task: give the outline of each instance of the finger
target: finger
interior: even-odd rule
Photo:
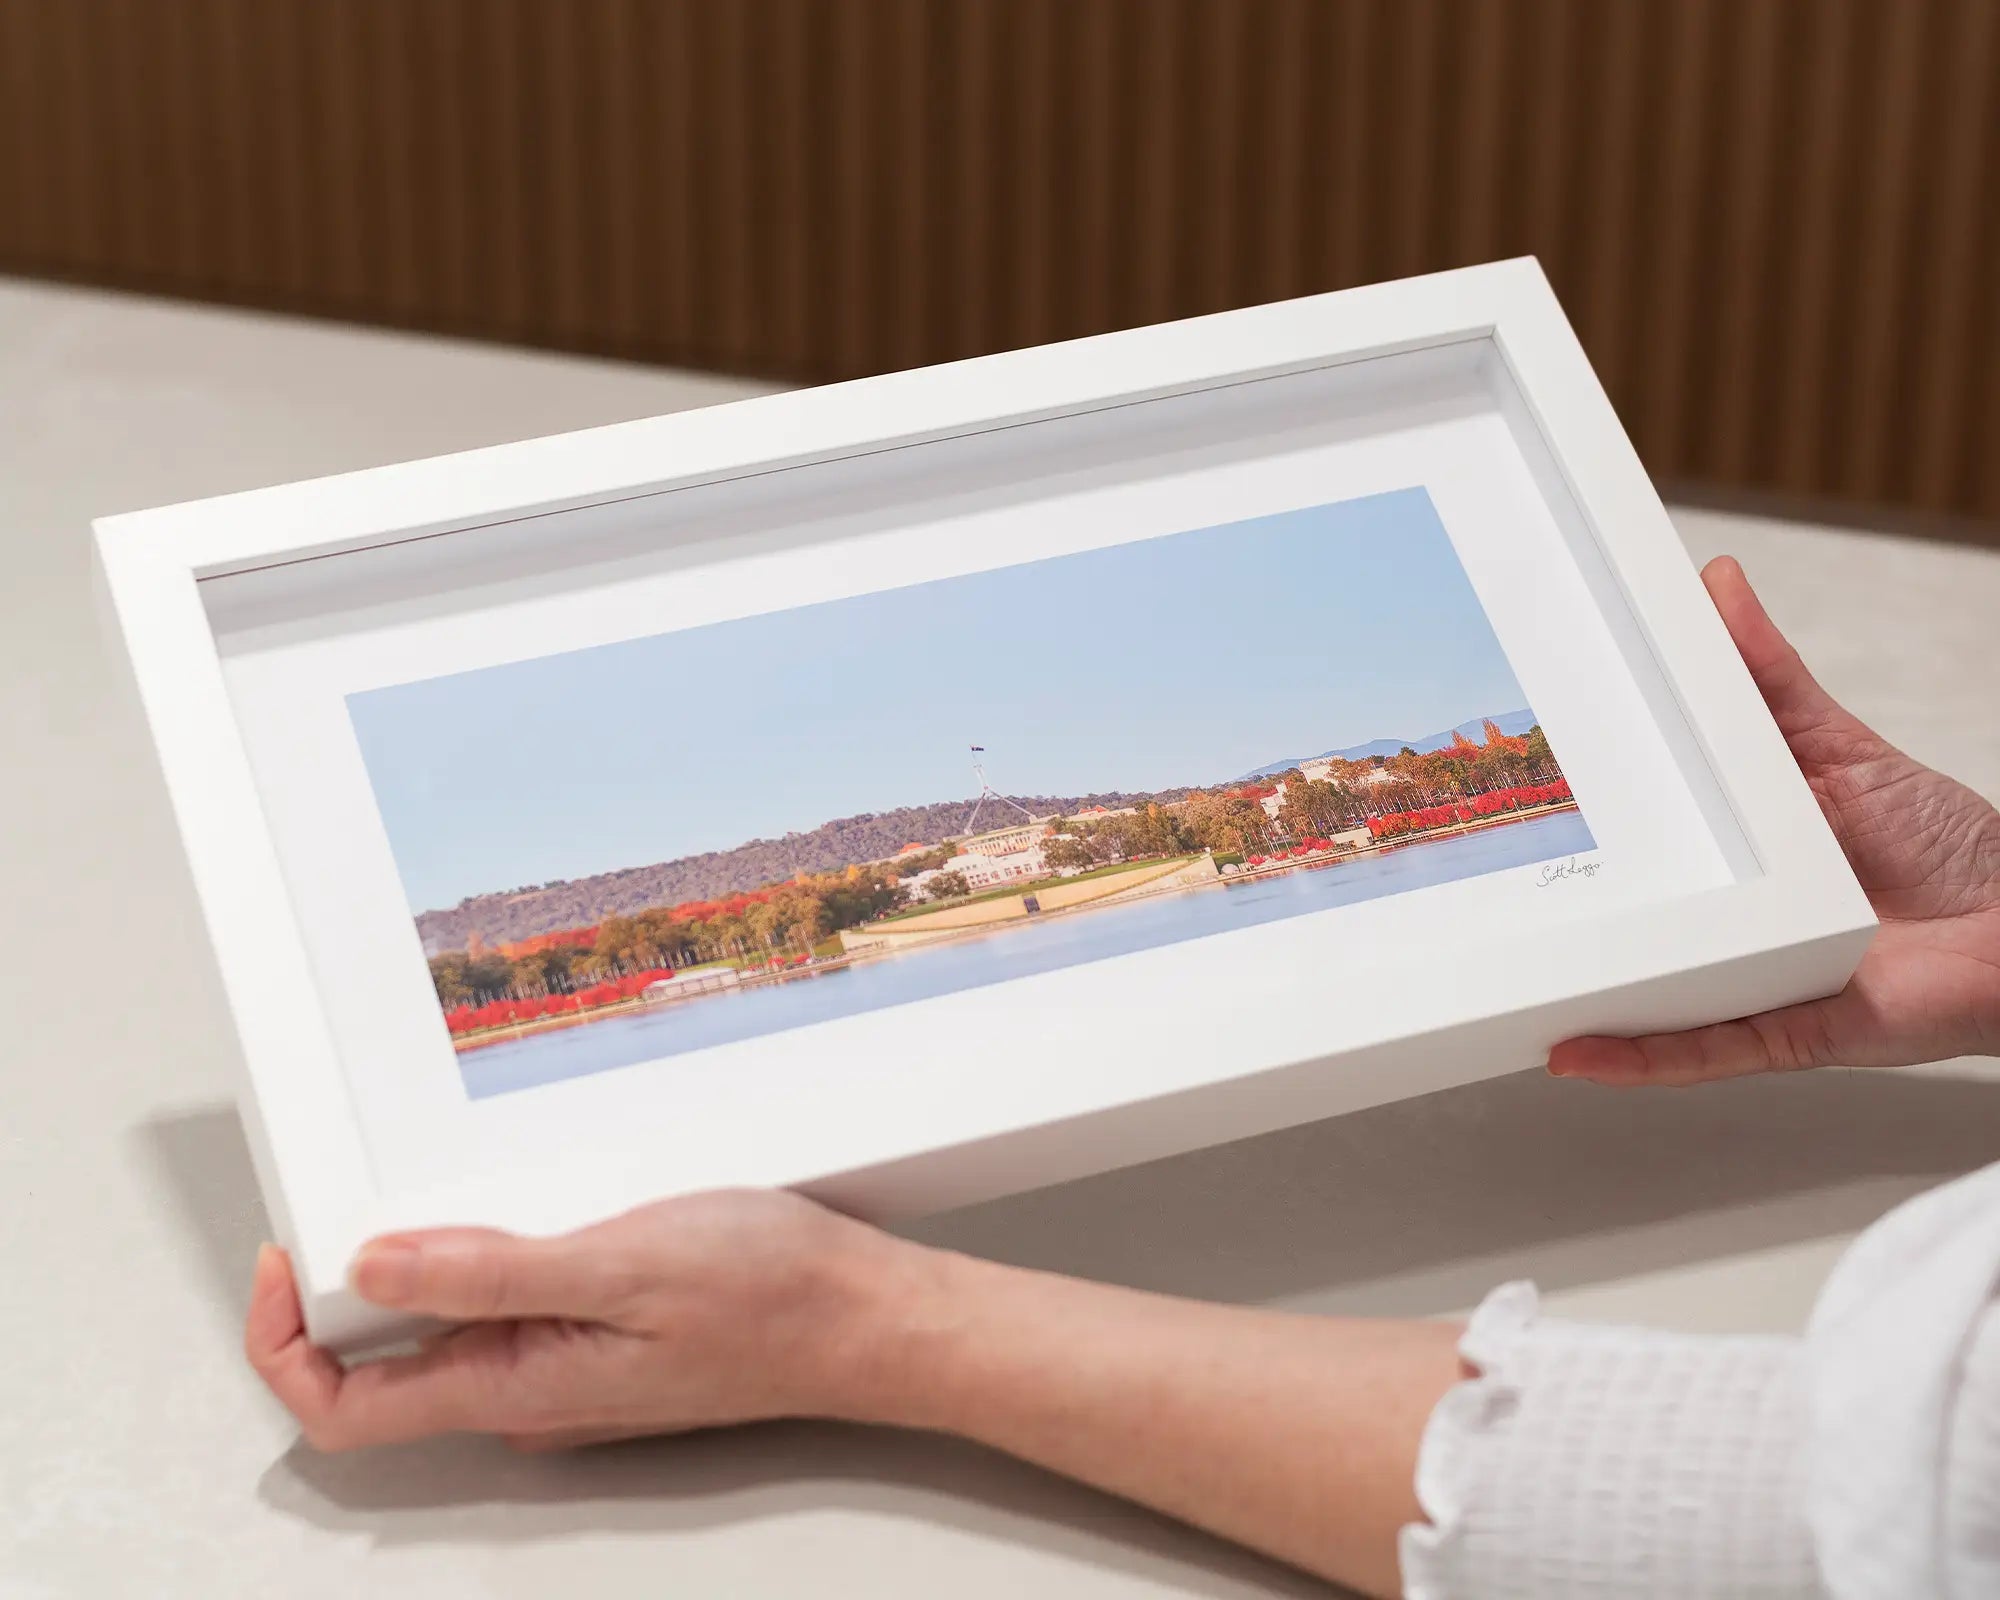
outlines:
[[[1585,1037],[1559,1043],[1550,1053],[1547,1069],[1553,1076],[1579,1078],[1610,1086],[1683,1086],[1722,1079],[1822,1065],[1827,1061],[1824,1012],[1818,1004],[1808,1004],[1696,1029],[1633,1038]]]
[[[1707,563],[1700,575],[1730,636],[1779,727],[1788,737],[1824,725],[1831,716],[1845,715],[1810,672],[1799,655],[1764,609],[1737,560],[1725,555]]]
[[[357,1294],[379,1305],[461,1321],[547,1317],[596,1320],[612,1310],[625,1281],[598,1229],[555,1239],[533,1239],[487,1229],[457,1228],[389,1235],[369,1242],[357,1256],[349,1274]]]
[[[260,1246],[253,1280],[251,1303],[246,1319],[244,1347],[247,1360],[276,1397],[310,1433],[316,1422],[330,1411],[341,1387],[342,1373],[337,1360],[308,1341],[295,1282],[288,1258],[273,1245]]]
[[[512,1328],[483,1326],[436,1339],[418,1355],[377,1361],[350,1369],[307,1339],[293,1275],[285,1253],[268,1244],[260,1249],[246,1324],[245,1351],[252,1366],[318,1449],[339,1450],[403,1441],[441,1432],[517,1428],[522,1418],[508,1412],[510,1387],[495,1380],[505,1353],[492,1347],[511,1340]]]
[[[413,1354],[381,1358],[346,1369],[330,1402],[306,1425],[307,1437],[319,1450],[342,1451],[399,1443],[451,1432],[504,1432],[517,1430],[529,1422],[522,1385],[508,1381],[516,1329],[510,1324],[482,1323],[441,1335]]]
[[[275,1245],[261,1243],[256,1255],[245,1323],[244,1350],[253,1366],[281,1347],[303,1322],[286,1256]]]

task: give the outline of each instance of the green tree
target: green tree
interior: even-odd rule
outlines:
[[[941,870],[926,882],[925,888],[928,898],[935,900],[960,897],[970,894],[970,886],[964,872],[955,870]]]
[[[528,953],[514,960],[512,964],[514,986],[525,993],[552,993],[567,992],[572,986],[570,979],[575,959],[580,953],[574,947],[557,945]]]
[[[1203,791],[1192,795],[1177,808],[1181,827],[1194,847],[1222,853],[1245,850],[1247,842],[1242,806],[1249,803],[1225,794]]]
[[[856,926],[874,919],[903,902],[909,893],[905,885],[892,874],[862,873],[850,879],[844,879],[830,886],[821,896],[810,918],[802,917],[800,922],[811,922],[810,933],[815,940],[843,928]]]
[[[496,952],[490,952],[468,962],[467,975],[476,995],[489,999],[508,995],[513,988],[514,976],[511,963]]]
[[[652,951],[658,963],[675,966],[688,964],[697,959],[694,941],[689,923],[677,917],[670,908],[656,907],[640,912],[636,919],[641,944]]]
[[[741,959],[749,956],[754,949],[752,931],[742,915],[726,913],[713,920],[711,939],[720,954]]]
[[[920,854],[899,858],[892,864],[892,870],[897,877],[907,879],[922,872],[942,867],[956,852],[956,847],[949,844],[942,844]]]
[[[1339,815],[1345,825],[1356,825],[1379,813],[1373,786],[1363,780],[1373,769],[1369,764],[1345,758],[1336,757],[1329,760],[1326,780],[1333,786],[1338,797]]]
[[[1450,785],[1449,763],[1439,757],[1422,755],[1406,746],[1402,753],[1387,760],[1387,768],[1407,790],[1418,804],[1427,805],[1438,803]]]
[[[466,974],[467,958],[463,951],[450,951],[430,959],[429,968],[435,991],[441,1007],[448,1009],[473,1002],[473,991]]]
[[[766,952],[775,949],[782,941],[787,924],[778,906],[769,900],[750,906],[743,917],[750,934]]]
[[[1295,839],[1328,835],[1341,828],[1345,810],[1341,793],[1328,781],[1308,781],[1288,785],[1277,819],[1280,827],[1287,835]]]
[[[647,931],[638,917],[626,915],[608,917],[601,925],[593,950],[593,966],[600,971],[634,970],[657,965],[661,954],[647,936]]]
[[[1128,860],[1177,854],[1190,847],[1190,840],[1175,813],[1155,802],[1149,802],[1144,808],[1131,816],[1108,819],[1100,828],[1117,838],[1119,855]]]
[[[429,964],[434,987],[441,1005],[449,1007],[465,1004],[480,1004],[510,995],[517,990],[517,978],[512,964],[497,952],[487,951],[476,957],[461,951],[450,951],[433,958]]]
[[[1540,725],[1536,723],[1524,737],[1525,759],[1531,776],[1537,781],[1547,782],[1561,772],[1547,738]]]
[[[1060,871],[1087,869],[1094,863],[1094,857],[1088,844],[1082,838],[1059,834],[1046,840],[1042,848],[1043,860],[1048,867]]]

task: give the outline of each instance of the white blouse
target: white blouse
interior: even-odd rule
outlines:
[[[1532,1285],[1510,1283],[1487,1297],[1459,1346],[1475,1376],[1450,1389],[1435,1409],[1421,1445],[1416,1490],[1430,1522],[1404,1528],[1399,1552],[1408,1600],[1951,1600],[1996,1600],[2000,1586],[2000,1163],[1902,1205],[1861,1236],[1829,1277],[1802,1339],[1701,1337],[1571,1323],[1539,1315]]]

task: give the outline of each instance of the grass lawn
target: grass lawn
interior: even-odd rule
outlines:
[[[1165,857],[1115,863],[1066,877],[1053,876],[992,889],[947,901],[929,902],[879,918],[872,925],[881,925],[937,911],[1009,897],[1015,897],[1116,874],[1165,865],[1171,861],[1186,861],[1196,859],[1193,855],[1178,857]]]

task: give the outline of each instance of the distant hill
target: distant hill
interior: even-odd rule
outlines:
[[[910,843],[937,844],[954,835],[964,825],[971,801],[960,799],[838,819],[780,840],[756,840],[729,850],[467,899],[452,908],[424,911],[415,918],[427,953],[463,948],[474,930],[489,944],[524,939],[565,928],[592,925],[609,916],[717,897],[790,878],[798,873],[832,871],[852,863],[887,859]],[[1064,797],[1017,797],[1037,815],[1071,813],[1096,804],[1113,809],[1152,800],[1167,802],[1185,797],[1186,788],[1148,794],[1116,792]],[[990,822],[997,827],[1012,813],[1004,810]]]
[[[1365,760],[1377,755],[1390,756],[1398,754],[1406,745],[1420,753],[1427,753],[1448,746],[1459,732],[1476,743],[1482,741],[1484,718],[1476,718],[1455,728],[1418,738],[1404,739],[1378,739],[1365,744],[1279,760],[1242,775],[1237,782],[1246,782],[1279,774],[1306,761],[1335,757],[1351,760]],[[1525,734],[1537,721],[1533,711],[1525,708],[1491,717],[1503,734],[1511,736]]]
[[[427,953],[463,948],[475,930],[488,944],[520,940],[561,929],[592,925],[610,916],[718,897],[810,872],[832,871],[856,862],[886,860],[911,842],[934,846],[955,835],[966,819],[970,800],[959,799],[837,819],[779,840],[755,840],[729,850],[469,898],[450,908],[423,911],[415,918]],[[1154,800],[1166,803],[1186,797],[1188,788],[1146,793],[1115,792],[1063,797],[1018,797],[1036,815],[1070,814],[1093,805],[1117,808]],[[1385,739],[1322,754],[1357,759],[1397,753],[1405,743],[1422,752],[1441,748],[1457,730],[1478,741],[1483,718],[1418,740]],[[1493,718],[1505,734],[1523,733],[1536,721],[1525,708]],[[1242,782],[1278,773],[1314,756],[1301,756],[1272,763],[1233,781]]]

